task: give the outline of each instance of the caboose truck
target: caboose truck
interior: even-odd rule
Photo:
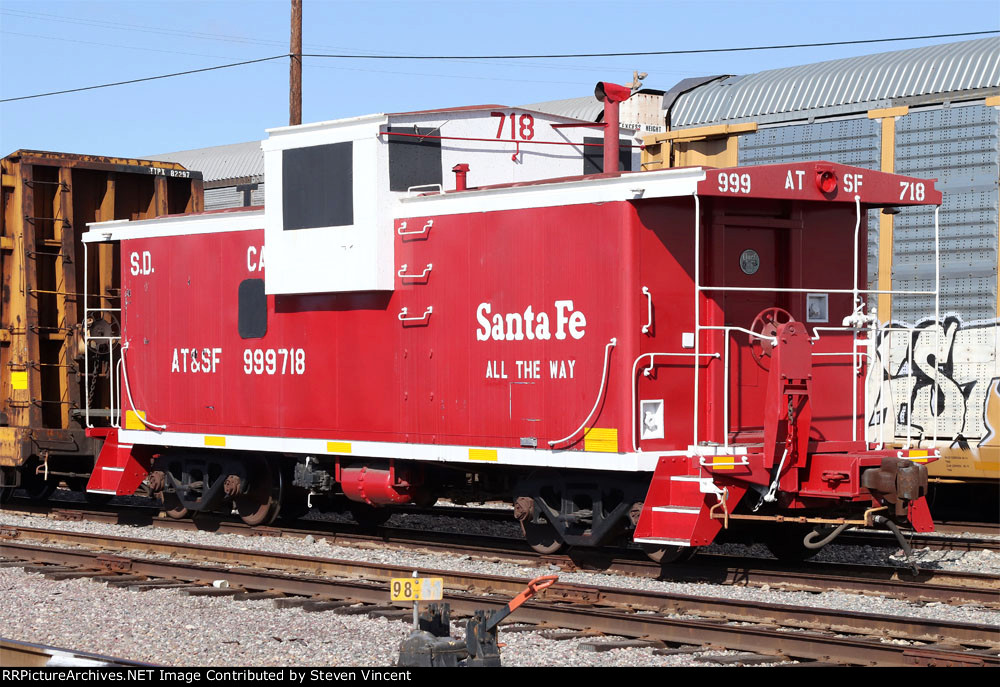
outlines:
[[[848,526],[933,529],[924,497],[933,450],[881,448],[876,429],[862,426],[876,319],[869,310],[864,231],[867,210],[942,203],[933,182],[820,161],[728,169],[685,168],[634,173],[617,171],[618,149],[606,145],[604,173],[516,182],[518,166],[544,162],[549,149],[518,140],[516,153],[483,157],[484,137],[448,135],[450,118],[437,125],[435,158],[406,157],[412,169],[456,169],[460,190],[390,190],[399,164],[393,114],[271,130],[263,143],[268,182],[266,208],[193,214],[148,221],[93,224],[85,241],[121,243],[123,304],[120,375],[112,391],[123,409],[110,427],[92,429],[108,438],[88,488],[99,493],[131,494],[144,482],[175,518],[199,511],[234,511],[252,525],[340,502],[369,524],[384,519],[394,504],[432,504],[436,498],[509,498],[531,546],[540,551],[634,540],[656,560],[680,559],[721,534],[764,540],[781,557],[805,557]],[[462,111],[467,128],[497,126],[488,109]],[[597,95],[609,105],[628,97],[628,89],[601,83]],[[533,121],[532,134],[552,133],[542,121]]]

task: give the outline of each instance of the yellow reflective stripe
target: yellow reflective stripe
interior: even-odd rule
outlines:
[[[125,416],[125,430],[146,430],[147,428],[143,420],[147,419],[145,411],[138,411],[127,410]]]
[[[327,453],[345,453],[350,454],[352,451],[352,445],[348,442],[337,442],[331,441],[327,443]]]
[[[225,447],[226,443],[226,438],[223,436],[209,436],[205,435],[204,442],[205,446]]]
[[[584,447],[586,451],[603,452],[618,452],[618,432],[616,428],[585,428]]]
[[[469,449],[469,459],[475,461],[483,461],[496,462],[498,459],[498,455],[496,450],[486,449]]]

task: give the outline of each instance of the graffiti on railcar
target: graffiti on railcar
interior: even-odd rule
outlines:
[[[997,320],[964,324],[960,316],[949,314],[937,324],[932,317],[914,325],[894,323],[880,332],[876,345],[874,363],[869,380],[869,438],[874,441],[937,436],[962,449],[996,444],[1000,400],[997,396],[998,369],[997,352],[1000,331]]]

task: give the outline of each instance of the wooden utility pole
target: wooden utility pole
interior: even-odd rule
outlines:
[[[301,95],[302,77],[302,0],[291,0],[291,27],[290,50],[290,110],[289,125],[301,125],[302,117],[302,99]]]

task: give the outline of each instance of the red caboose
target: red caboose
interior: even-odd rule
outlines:
[[[799,539],[830,524],[901,524],[931,529],[925,502],[927,451],[893,452],[866,441],[864,395],[876,319],[867,311],[866,212],[872,208],[941,204],[932,182],[822,162],[718,170],[695,168],[632,173],[619,171],[473,186],[477,179],[503,180],[509,155],[477,176],[473,164],[464,190],[423,192],[392,190],[394,127],[385,115],[273,131],[265,146],[267,207],[92,226],[87,242],[120,242],[123,260],[120,377],[114,390],[126,413],[105,430],[109,437],[90,490],[130,494],[145,478],[176,516],[192,510],[235,510],[251,523],[269,522],[280,510],[347,497],[359,518],[375,518],[389,506],[485,492],[509,497],[532,545],[540,550],[634,539],[657,556],[711,543],[722,528],[783,526]],[[475,116],[467,116],[462,137],[439,130],[437,158],[410,150],[406,165],[448,170],[474,140]],[[545,158],[521,140],[518,155]]]

